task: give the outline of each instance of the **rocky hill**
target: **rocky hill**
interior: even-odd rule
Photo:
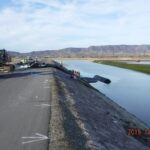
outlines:
[[[10,55],[15,56],[30,56],[32,57],[39,56],[37,57],[42,56],[59,57],[93,57],[110,56],[127,56],[138,55],[136,56],[143,55],[150,55],[150,45],[107,45],[103,46],[91,46],[87,48],[71,48],[73,47],[57,50],[49,50],[33,51],[29,53],[22,53],[14,52],[10,51]]]

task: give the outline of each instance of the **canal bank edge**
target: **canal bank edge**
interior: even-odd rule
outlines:
[[[53,80],[54,88],[51,93],[52,96],[51,99],[53,102],[51,110],[50,129],[50,141],[49,148],[52,149],[52,144],[54,149],[66,150],[79,149],[90,149],[117,150],[121,149],[128,150],[136,150],[134,149],[146,150],[150,149],[146,144],[148,145],[141,137],[137,139],[133,137],[127,135],[127,128],[133,128],[148,129],[148,126],[141,121],[133,115],[128,112],[113,101],[108,98],[103,94],[82,84],[80,81],[71,79],[69,75],[60,71],[55,68]],[[54,114],[57,112],[59,114]]]

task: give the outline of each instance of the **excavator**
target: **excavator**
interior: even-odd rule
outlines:
[[[13,64],[11,64],[11,57],[10,57],[5,49],[1,49],[0,52],[0,72],[11,72],[15,70],[15,65]]]

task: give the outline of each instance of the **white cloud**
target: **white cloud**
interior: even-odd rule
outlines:
[[[47,49],[56,49],[73,46],[76,47],[86,47],[91,45],[112,44],[137,44],[150,43],[150,8],[150,0],[31,0],[13,0],[13,5],[3,8],[0,12],[0,34],[1,32],[0,41],[0,47],[19,51]]]

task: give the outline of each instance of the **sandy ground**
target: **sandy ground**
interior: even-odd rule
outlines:
[[[143,61],[150,61],[150,56],[138,56],[140,57],[134,56],[128,56],[120,57],[118,56],[114,57],[116,56],[112,57],[113,56],[107,57],[108,56],[104,57],[92,58],[91,57],[85,58],[76,58],[78,57],[70,58],[60,58],[62,57],[58,58],[53,58],[46,56],[48,57],[39,57],[38,59],[43,61],[49,63],[53,60],[58,60],[62,61],[69,60],[85,60],[89,61],[100,60],[111,60],[126,61],[140,61],[138,60]],[[13,63],[15,64],[20,62],[23,58],[15,57],[12,58],[12,63]]]
[[[51,80],[53,87],[51,91],[51,114],[49,130],[50,130],[49,134],[50,138],[49,147],[50,150],[84,150],[88,149],[93,150],[138,150],[136,149],[145,150],[150,150],[150,148],[142,143],[142,139],[136,139],[133,137],[127,135],[127,128],[130,127],[148,129],[148,126],[139,120],[134,116],[118,105],[101,93],[87,87],[80,82],[76,80],[70,78],[70,76],[60,71],[54,69],[54,75],[52,80]],[[147,145],[150,143],[146,143]]]

